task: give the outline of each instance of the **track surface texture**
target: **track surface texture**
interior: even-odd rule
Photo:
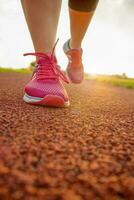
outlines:
[[[110,86],[101,84],[91,81],[85,80],[82,84],[78,85],[71,84],[66,86],[72,105],[68,108],[52,108],[35,106],[29,105],[22,101],[24,86],[30,78],[30,76],[16,73],[1,73],[0,76],[0,200],[16,200],[20,199],[25,200],[134,200],[134,90]]]

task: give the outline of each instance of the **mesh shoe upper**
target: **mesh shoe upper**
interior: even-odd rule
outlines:
[[[82,62],[82,55],[83,51],[82,48],[76,49],[70,49],[69,44],[69,40],[64,44],[63,49],[69,60],[69,62],[67,68],[67,72],[69,77],[71,81],[75,83],[79,83],[83,80],[84,76],[84,70]]]
[[[32,79],[30,81],[25,87],[25,92],[30,96],[38,98],[43,98],[47,95],[56,95],[61,97],[65,100],[63,101],[68,101],[68,96],[66,91],[62,83],[61,79],[67,83],[69,83],[68,79],[67,78],[60,69],[60,67],[58,66],[56,57],[52,54],[48,54],[37,52],[35,53],[30,53],[24,54],[25,56],[28,55],[33,55],[38,57],[37,65],[34,72],[33,73]]]

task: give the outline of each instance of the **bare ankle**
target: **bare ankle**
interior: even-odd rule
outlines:
[[[81,48],[81,43],[79,43],[74,41],[73,42],[71,38],[69,41],[69,47],[72,49],[77,49]]]

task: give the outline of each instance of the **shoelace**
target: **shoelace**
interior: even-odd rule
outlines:
[[[36,68],[35,70],[37,77],[38,80],[47,79],[58,79],[59,77],[64,81],[67,83],[69,83],[69,80],[68,79],[61,70],[59,65],[57,65],[57,63],[54,58],[54,51],[56,46],[59,39],[58,38],[52,50],[52,52],[50,56],[47,55],[47,54],[40,52],[28,53],[22,54],[25,56],[31,55],[35,56],[39,58],[44,58],[45,64],[44,63],[42,64],[43,63],[38,63]]]

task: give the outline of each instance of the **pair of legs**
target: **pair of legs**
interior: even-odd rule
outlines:
[[[31,36],[33,42],[34,48],[36,52],[42,52],[49,53],[51,52],[55,42],[56,38],[57,29],[60,12],[61,6],[61,1],[63,0],[38,0],[40,1],[34,0],[21,0],[25,16]],[[81,44],[93,15],[95,8],[97,4],[98,0],[70,0],[69,3],[70,28],[71,38],[70,43],[70,47],[73,48],[80,48]],[[79,4],[79,7],[76,5]]]
[[[60,107],[65,106],[69,106],[69,98],[65,89],[61,81],[68,83],[70,82],[75,83],[81,83],[83,79],[84,75],[84,69],[82,61],[82,55],[83,51],[81,45],[89,24],[92,18],[95,8],[97,4],[98,0],[69,0],[70,29],[71,35],[70,39],[66,41],[63,47],[64,52],[69,60],[68,65],[66,70],[68,77],[63,73],[58,65],[56,57],[54,50],[57,43],[55,43],[57,31],[58,22],[60,13],[61,5],[61,0],[21,0],[25,16],[31,36],[33,43],[35,51],[34,53],[27,53],[23,55],[31,55],[36,56],[36,67],[34,71],[31,79],[25,87],[25,93],[23,98],[25,102],[38,105],[53,106]]]

